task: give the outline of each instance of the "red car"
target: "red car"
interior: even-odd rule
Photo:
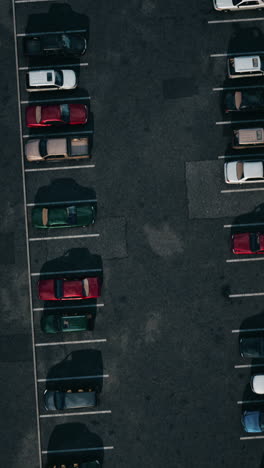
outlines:
[[[67,279],[63,278],[53,279],[44,279],[39,281],[38,284],[39,298],[44,301],[49,300],[74,300],[83,299],[96,298],[100,296],[100,281],[98,277],[87,277],[80,279]]]
[[[27,106],[26,111],[26,123],[27,127],[38,127],[69,124],[69,125],[73,125],[84,124],[88,121],[88,109],[86,105],[82,104],[54,104],[50,105],[38,105]]]
[[[232,250],[234,254],[264,254],[264,233],[257,232],[255,233],[237,233],[232,235]]]

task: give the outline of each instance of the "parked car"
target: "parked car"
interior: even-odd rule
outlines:
[[[75,159],[90,158],[90,137],[81,137],[77,136],[66,136],[62,138],[52,138],[46,137],[38,139],[29,139],[25,145],[25,153],[27,160],[31,162],[38,161],[63,161],[66,159]]]
[[[264,233],[256,232],[246,232],[244,233],[236,233],[231,236],[232,251],[235,254],[264,254]]]
[[[91,461],[75,463],[76,462],[70,463],[65,463],[53,464],[48,467],[51,468],[100,468],[101,466],[99,461],[97,460],[93,461]]]
[[[100,288],[101,290],[100,279],[97,277],[87,277],[80,279],[71,279],[61,278],[53,279],[41,279],[38,283],[39,299],[46,301],[51,300],[76,300],[94,298],[100,297]]]
[[[240,337],[239,342],[240,353],[242,357],[247,358],[263,358],[264,356],[264,336],[258,335],[260,336],[248,336]]]
[[[85,391],[81,389],[74,391],[70,389],[65,391],[57,391],[45,390],[44,395],[44,401],[45,407],[47,411],[51,410],[56,411],[74,409],[83,408],[87,407],[88,408],[95,407],[97,404],[97,396],[95,391]]]
[[[252,128],[248,129],[242,129],[234,130],[233,133],[233,138],[232,147],[235,149],[239,149],[255,147],[260,147],[264,146],[264,128]]]
[[[224,96],[224,109],[226,113],[233,112],[264,112],[264,89],[259,89],[257,88],[253,90],[249,89],[230,91],[226,92]]]
[[[219,11],[233,11],[251,9],[259,9],[264,7],[264,0],[213,0],[214,8]]]
[[[228,77],[233,79],[234,78],[240,78],[262,76],[264,73],[264,61],[262,55],[254,55],[250,56],[243,56],[229,57],[227,61]]]
[[[230,162],[226,162],[224,165],[225,182],[235,184],[247,183],[260,182],[264,181],[264,170],[263,161],[234,161]]]
[[[73,125],[78,125],[86,123],[88,119],[88,107],[83,104],[76,104],[78,103],[69,104],[63,103],[65,104],[39,105],[33,105],[27,106],[26,111],[26,123],[27,127],[41,127],[59,125],[66,124]]]
[[[82,227],[87,226],[95,222],[96,213],[95,206],[91,203],[85,203],[87,204],[82,204],[67,206],[54,206],[41,207],[37,206],[32,209],[32,225],[37,228],[53,228],[76,227]]]
[[[91,319],[91,315],[67,315],[49,314],[51,315],[46,315],[42,317],[41,322],[41,326],[42,330],[46,333],[73,332],[86,331],[89,329],[89,319]]]
[[[77,87],[77,80],[76,73],[72,70],[54,70],[39,70],[29,71],[26,75],[26,88],[28,92],[40,91],[61,90],[69,90],[73,89]]]
[[[241,419],[244,430],[249,433],[260,433],[264,431],[264,411],[249,411],[247,410],[242,413],[242,417]]]
[[[263,374],[260,374],[256,375],[252,375],[250,383],[252,391],[257,394],[262,395],[264,394],[264,376]]]
[[[83,36],[75,34],[63,34],[60,33],[56,34],[48,34],[37,36],[39,35],[24,38],[24,54],[28,56],[48,56],[52,55],[73,56],[80,56],[84,54],[86,50],[87,45],[86,40]]]

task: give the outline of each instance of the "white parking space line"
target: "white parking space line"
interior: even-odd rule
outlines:
[[[247,404],[251,404],[251,403],[253,404],[264,403],[264,400],[247,400],[243,401],[237,401],[237,404],[240,405]]]
[[[73,33],[83,33],[87,32],[87,29],[73,29],[71,30],[67,30],[61,31],[63,30],[54,31],[50,32],[50,31],[41,32],[27,33],[17,33],[16,36],[19,37],[29,37],[40,36],[51,35]],[[19,2],[15,2],[17,3],[21,3],[21,1]],[[35,1],[37,0],[34,0]]]
[[[243,227],[260,226],[263,226],[264,224],[264,223],[247,223],[243,224],[231,224],[227,225],[229,224],[222,226],[225,228],[234,228],[232,227],[236,228]]]
[[[264,438],[264,434],[263,436],[246,436],[240,437],[240,440],[251,440],[262,439]]]
[[[76,135],[77,132],[79,134],[77,135],[84,134],[91,134],[94,132],[91,130],[87,130],[85,131],[71,132],[63,131],[65,132],[55,133],[46,133],[44,132],[40,134],[26,134],[22,135],[24,139],[25,138],[33,138],[52,137],[69,135]]]
[[[225,57],[240,56],[249,56],[259,54],[264,54],[264,51],[259,51],[243,52],[239,52],[233,51],[235,52],[228,53],[210,54],[210,57],[213,58],[221,58]]]
[[[27,207],[44,206],[44,207],[48,205],[59,205],[74,204],[85,203],[89,203],[93,202],[96,203],[97,201],[97,199],[90,199],[86,200],[68,200],[57,202],[53,202],[35,203],[27,203]]]
[[[28,238],[29,237],[28,230],[28,226],[27,201],[26,184],[24,170],[23,142],[22,135],[22,116],[20,102],[21,98],[20,93],[20,82],[18,68],[18,57],[16,21],[16,13],[15,0],[12,0],[13,31],[15,54],[16,80],[16,92],[17,106],[19,130],[20,156],[21,160],[21,170],[23,196],[24,214],[26,246],[25,245],[28,292],[29,300],[29,314],[31,331],[32,351],[32,363],[34,383],[35,410],[36,420],[35,422],[36,426],[36,439],[39,462],[39,467],[42,468],[42,450],[41,443],[40,424],[39,415],[40,415],[38,398],[37,375],[37,367],[35,345],[34,317],[33,314],[33,303],[31,279],[31,271],[30,267],[31,263],[30,252]]]
[[[67,417],[76,416],[95,415],[106,414],[110,414],[113,412],[110,410],[103,410],[99,411],[95,411],[79,412],[67,413],[49,414],[42,414],[41,413],[40,418],[50,418]]]
[[[15,0],[16,5],[17,4],[22,3],[31,3],[44,2],[48,2],[57,1],[55,0]]]
[[[249,123],[253,123],[262,122],[264,121],[263,117],[262,119],[247,120],[227,121],[217,121],[215,124],[219,126],[222,125],[240,124]]]
[[[36,343],[35,346],[38,347],[56,346],[63,345],[70,345],[94,343],[100,343],[107,342],[107,339],[92,339],[90,340],[86,340],[68,341],[56,342],[40,343]]]
[[[88,238],[97,238],[101,235],[97,233],[95,233],[93,234],[74,235],[68,236],[61,236],[47,237],[33,238],[29,238],[30,243],[31,242],[36,241],[41,241],[46,240],[44,241],[53,240],[62,240],[69,239]]]
[[[212,24],[229,23],[243,22],[260,21],[264,21],[264,17],[256,17],[254,18],[246,18],[240,19],[222,20],[212,20],[208,21],[208,24]]]
[[[246,192],[263,191],[264,189],[264,188],[259,188],[255,187],[257,188],[245,189],[235,189],[225,190],[221,190],[221,193],[233,193],[237,192],[238,193],[242,192]],[[259,182],[263,183],[262,181]],[[254,183],[256,183],[255,181]]]
[[[219,154],[218,159],[238,159],[243,158],[243,159],[248,157],[250,158],[254,157],[255,158],[264,158],[264,154],[254,154],[250,153],[252,154],[247,154],[229,155],[220,155]]]
[[[48,69],[53,69],[62,68],[67,67],[65,68],[74,67],[82,67],[90,65],[87,63],[89,62],[83,62],[81,63],[65,64],[49,65],[45,65],[45,67],[41,66],[33,67],[27,67],[29,66],[23,67],[19,67],[19,71],[36,70],[42,70],[43,68]]]
[[[67,453],[82,452],[93,451],[112,450],[114,449],[114,446],[98,446],[100,447],[88,448],[82,448],[70,449],[56,450],[42,451],[42,454],[50,454]]]
[[[216,92],[217,91],[235,90],[246,89],[250,89],[263,88],[264,86],[264,85],[253,85],[249,86],[250,85],[246,86],[242,86],[226,87],[220,87],[212,88],[212,90]]]
[[[233,263],[248,262],[253,261],[264,260],[264,258],[260,257],[248,257],[246,258],[232,259],[228,259],[227,258],[226,263]]]
[[[60,271],[50,272],[41,272],[31,273],[31,276],[35,277],[36,276],[43,276],[56,275],[73,274],[88,273],[101,272],[102,270],[102,268],[96,268],[98,269],[93,269],[75,270]]]
[[[237,334],[244,333],[253,332],[264,331],[264,328],[253,328],[251,329],[236,329],[232,330],[231,334]]]
[[[262,364],[252,364],[236,365],[234,367],[235,369],[246,368],[264,367],[264,363]]]
[[[25,169],[26,174],[27,173],[34,172],[47,171],[66,170],[83,169],[83,168],[86,169],[95,168],[95,164],[91,164],[89,165],[68,166],[52,167],[45,168],[47,167],[39,168]]]
[[[235,294],[231,294],[230,293],[229,298],[236,298],[253,297],[259,297],[264,296],[264,292],[260,292],[258,293],[247,293]]]
[[[60,102],[73,101],[80,101],[91,100],[91,97],[89,96],[85,96],[81,97],[76,97],[55,99],[36,100],[29,101],[21,101],[22,106],[23,105],[28,104],[34,105],[35,104],[49,103],[53,103],[55,104]]]
[[[36,380],[40,383],[44,382],[59,381],[77,380],[90,379],[105,378],[109,378],[109,374],[98,374],[100,375],[86,376],[82,376],[66,377],[50,378],[40,379]]]
[[[33,308],[33,311],[35,312],[39,312],[54,310],[61,310],[74,309],[78,309],[94,307],[101,308],[99,307],[104,307],[104,303],[98,303],[94,304],[79,305],[65,306],[57,306],[45,308],[39,307],[41,308]]]

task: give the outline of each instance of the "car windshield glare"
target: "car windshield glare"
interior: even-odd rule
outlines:
[[[63,34],[61,38],[63,47],[68,48],[72,47],[71,46],[71,42],[69,36],[68,36],[64,34]]]
[[[55,84],[60,87],[63,85],[63,75],[62,71],[56,71],[55,74]]]
[[[61,117],[64,122],[68,123],[70,119],[70,113],[68,104],[62,104],[60,107],[61,113]]]

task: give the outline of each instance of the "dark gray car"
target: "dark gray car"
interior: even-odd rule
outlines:
[[[53,391],[45,390],[44,395],[44,401],[45,407],[47,411],[51,410],[56,411],[83,408],[87,407],[89,408],[97,406],[97,397],[95,391],[78,391],[74,392],[70,391]]]

